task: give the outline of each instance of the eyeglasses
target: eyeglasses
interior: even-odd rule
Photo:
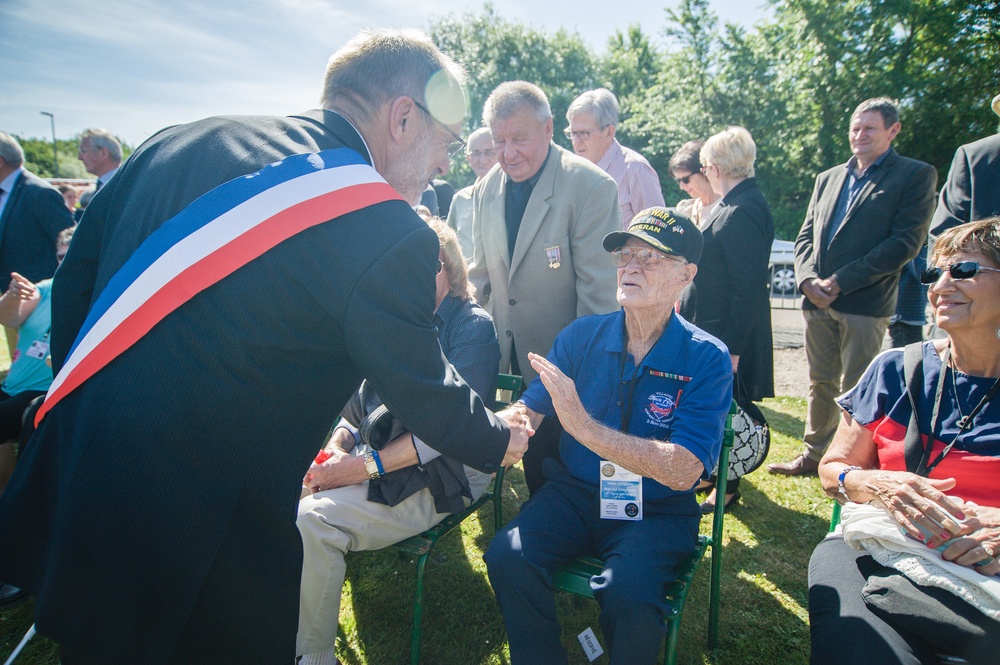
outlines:
[[[78,148],[78,153],[83,153],[97,151],[101,149],[101,147],[89,147],[87,148]]]
[[[435,117],[425,106],[415,99],[413,103],[436,123],[442,127],[451,136],[453,140],[449,142],[448,150],[449,158],[452,158],[466,149],[466,141],[457,134],[446,125]]]
[[[496,154],[494,150],[483,150],[481,151],[477,150],[475,151],[467,152],[466,154],[469,159],[475,160],[483,158],[492,159],[496,159]]]
[[[444,268],[444,264],[442,260],[438,259],[438,266],[436,272],[436,274],[440,274]]]
[[[700,173],[701,173],[707,176],[707,170],[711,167],[716,166],[713,164],[705,164],[699,169]]]
[[[681,258],[655,252],[648,249],[634,250],[625,247],[616,249],[611,252],[612,258],[618,268],[626,268],[635,258],[640,268],[652,271],[658,269],[662,263],[661,260],[666,259],[677,262],[685,262]]]
[[[696,174],[692,173],[688,175],[683,177],[674,177],[674,180],[679,184],[687,185],[692,177]]]
[[[601,131],[608,126],[606,125],[594,130],[571,131],[569,128],[564,129],[563,132],[566,138],[572,140],[578,140],[585,141],[589,139],[592,133]]]
[[[964,261],[952,264],[946,267],[932,267],[924,269],[920,275],[920,282],[925,285],[931,285],[936,284],[939,280],[946,269],[953,280],[966,280],[974,278],[981,271],[985,271],[1000,272],[1000,269],[993,268],[982,266],[976,261]]]

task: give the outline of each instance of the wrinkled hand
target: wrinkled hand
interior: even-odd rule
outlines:
[[[995,557],[1000,551],[1000,527],[992,526],[983,526],[979,516],[980,507],[971,502],[966,502],[962,507],[967,517],[963,525],[968,534],[955,539],[941,554],[944,559],[973,569],[983,575],[992,576],[1000,572],[1000,562]],[[928,542],[928,546],[935,547],[948,539],[935,538]]]
[[[529,439],[535,432],[532,427],[523,405],[516,404],[496,414],[507,424],[510,434],[510,438],[507,449],[501,463],[505,467],[509,467],[519,462],[528,449]]]
[[[882,505],[904,529],[914,537],[934,547],[949,538],[969,534],[980,525],[976,522],[962,523],[967,517],[958,500],[945,496],[944,492],[955,487],[955,479],[929,479],[907,472],[883,471],[871,474],[865,482],[866,490],[876,496],[875,501]],[[933,534],[929,539],[922,534],[920,526]]]
[[[592,422],[581,402],[573,380],[568,377],[556,366],[541,355],[529,353],[528,357],[532,366],[539,374],[540,379],[550,395],[553,405],[561,424],[565,430],[579,440],[580,434],[585,427]]]
[[[11,272],[11,278],[7,292],[8,296],[22,300],[30,300],[34,298],[38,292],[35,284],[16,272]]]
[[[303,486],[309,489],[313,493],[350,485],[358,484],[369,478],[365,468],[363,458],[346,453],[335,446],[331,446],[326,450],[331,454],[330,458],[319,464],[313,463],[310,467],[303,480]]]

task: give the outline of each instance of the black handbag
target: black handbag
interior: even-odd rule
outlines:
[[[734,398],[737,404],[737,411],[732,420],[734,435],[733,447],[730,454],[728,480],[733,481],[752,472],[761,466],[769,453],[770,439],[769,427],[762,412],[748,397],[738,373],[734,377]]]

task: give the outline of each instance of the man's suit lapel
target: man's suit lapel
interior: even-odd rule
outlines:
[[[850,221],[853,215],[868,198],[872,192],[889,171],[895,162],[895,154],[889,154],[879,167],[874,170],[871,178],[867,181],[858,195],[849,206],[846,212],[844,220],[840,227],[834,235],[834,238],[842,232]],[[846,169],[843,177],[846,179]]]
[[[548,202],[554,192],[555,173],[559,169],[561,156],[557,148],[552,147],[549,158],[533,190],[521,222],[511,262],[510,273],[513,274],[525,257],[529,248],[540,229],[550,206]]]
[[[493,244],[497,249],[496,253],[501,257],[503,265],[509,276],[511,263],[508,251],[508,242],[505,215],[506,176],[501,171],[496,174],[496,192],[489,204],[491,213],[485,217],[495,221],[486,229],[481,229],[481,233],[488,234]],[[491,254],[488,249],[487,255]]]

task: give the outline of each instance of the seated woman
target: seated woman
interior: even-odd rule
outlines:
[[[18,341],[8,374],[0,388],[0,495],[13,473],[15,458],[12,442],[18,440],[21,434],[23,417],[26,409],[35,398],[45,394],[53,380],[52,370],[47,361],[49,354],[49,337],[51,325],[51,278],[35,284],[16,273],[12,273],[8,289],[0,298],[0,324],[18,331]],[[61,262],[67,251],[74,231],[72,227],[61,232],[57,239],[56,250],[57,260]]]
[[[956,573],[970,585],[1000,572],[994,553],[1000,553],[1000,398],[996,397],[1000,376],[1000,216],[952,228],[940,236],[921,280],[930,286],[928,295],[938,327],[947,333],[947,338],[922,343],[922,384],[916,404],[918,436],[906,446],[906,432],[913,412],[904,375],[904,350],[894,349],[877,356],[857,386],[838,400],[844,411],[835,440],[819,465],[819,474],[825,491],[847,505],[870,503],[885,510],[872,512],[891,527],[881,533],[903,540],[903,547],[891,551],[910,552],[935,564],[937,547],[944,561],[957,564]],[[930,632],[919,635],[901,628],[895,619],[883,620],[863,601],[862,588],[872,576],[894,572],[874,560],[868,551],[855,551],[837,533],[818,544],[809,566],[809,610],[812,640],[812,663],[938,663],[934,651],[943,648]],[[854,540],[845,506],[845,532]],[[918,605],[923,605],[924,587],[918,589]],[[902,539],[896,525],[911,537]],[[968,612],[975,617],[987,617],[979,611]],[[983,662],[996,662],[994,652]],[[885,558],[880,550],[873,548],[876,557]]]
[[[346,571],[345,552],[380,549],[432,528],[450,512],[458,512],[487,489],[492,477],[446,458],[406,432],[397,436],[378,452],[361,443],[356,426],[381,403],[366,381],[345,409],[343,425],[336,428],[319,462],[312,465],[304,480],[305,495],[300,502],[297,522],[304,548],[297,647],[301,665],[336,664],[335,648],[341,593]],[[473,301],[474,288],[467,280],[468,271],[454,230],[435,217],[427,221],[440,240],[439,271],[436,280],[437,306],[435,319],[441,348],[453,367],[476,392],[488,400],[495,396],[500,354],[495,328],[489,315]]]
[[[719,455],[725,419],[731,402],[732,368],[726,346],[673,312],[673,303],[695,275],[704,239],[694,223],[673,209],[653,207],[639,213],[626,231],[606,235],[604,246],[618,266],[617,298],[624,311],[580,318],[559,333],[547,358],[532,353],[528,356],[538,375],[512,410],[524,413],[536,428],[544,417],[557,416],[564,426],[559,457],[545,460],[546,482],[491,543],[484,559],[506,625],[512,664],[557,665],[568,661],[561,642],[551,580],[552,570],[580,555],[592,553],[604,561],[604,573],[591,579],[612,664],[644,665],[654,663],[664,637],[665,585],[676,579],[676,568],[695,549],[700,515],[693,486],[713,468]],[[602,484],[615,488],[616,500],[601,501]]]

